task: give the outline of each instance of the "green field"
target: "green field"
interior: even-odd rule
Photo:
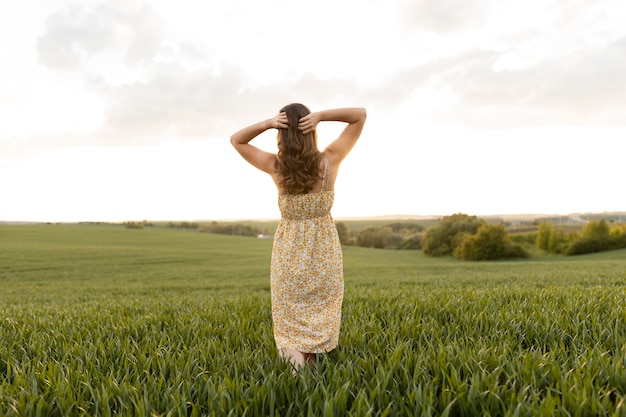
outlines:
[[[626,416],[626,250],[608,252],[591,256],[549,258],[518,261],[471,263],[448,258],[430,258],[417,251],[396,251],[350,247],[344,249],[346,295],[339,349],[321,357],[316,372],[306,369],[294,378],[288,366],[277,357],[273,344],[268,273],[272,241],[164,228],[128,229],[118,226],[39,225],[0,227],[0,415],[16,416],[111,415],[144,416],[160,415],[337,416],[343,415],[562,416]]]

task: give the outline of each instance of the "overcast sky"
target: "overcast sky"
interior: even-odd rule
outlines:
[[[619,0],[422,0],[270,1],[114,0],[11,0],[0,3],[0,220],[73,221],[171,220],[277,218],[276,191],[269,177],[243,162],[227,140],[235,130],[273,115],[286,103],[303,102],[313,110],[349,106],[366,106],[369,116],[361,139],[342,167],[336,186],[335,217],[386,215],[557,213],[626,210],[623,188],[626,128],[626,2]],[[318,128],[321,148],[337,136],[342,125],[328,122]],[[267,132],[256,141],[263,149],[275,150],[275,132]]]

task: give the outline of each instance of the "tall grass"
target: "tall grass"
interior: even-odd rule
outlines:
[[[468,263],[451,259],[432,259],[413,251],[388,251],[349,247],[344,249],[346,289],[339,349],[320,357],[315,372],[307,369],[294,378],[288,366],[277,357],[273,343],[268,278],[271,241],[162,229],[134,230],[111,226],[3,226],[0,231],[0,415],[112,415],[143,416],[248,415],[252,416],[321,415],[446,415],[450,416],[501,415],[626,415],[626,306],[626,250],[569,259],[555,258],[509,262]]]

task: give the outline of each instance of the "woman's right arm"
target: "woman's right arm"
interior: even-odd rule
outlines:
[[[274,162],[276,158],[275,154],[264,151],[248,143],[262,133],[269,129],[284,129],[288,127],[286,113],[281,113],[270,119],[265,120],[246,127],[233,134],[230,138],[231,143],[244,159],[257,168],[271,175],[274,170]]]
[[[354,146],[362,131],[366,118],[366,110],[363,108],[340,108],[311,113],[300,120],[299,127],[305,134],[314,130],[318,123],[322,121],[334,121],[343,122],[348,124],[337,139],[335,140],[326,147],[325,152],[337,163],[341,162],[348,154]]]

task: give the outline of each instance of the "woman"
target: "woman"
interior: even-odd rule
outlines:
[[[271,176],[278,189],[281,220],[275,234],[271,262],[271,298],[275,340],[280,356],[289,360],[296,370],[308,363],[314,365],[316,354],[333,350],[338,342],[343,294],[343,268],[341,247],[330,211],[334,198],[334,186],[340,164],[351,150],[360,136],[366,117],[365,108],[348,108],[311,112],[303,104],[295,103],[284,106],[276,116],[244,128],[231,136],[231,143],[247,162]],[[335,121],[347,123],[343,133],[322,152],[318,151],[316,127],[320,121]],[[265,152],[248,142],[270,128],[278,129],[277,141],[278,153]]]

